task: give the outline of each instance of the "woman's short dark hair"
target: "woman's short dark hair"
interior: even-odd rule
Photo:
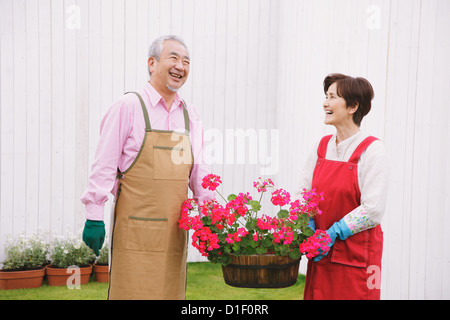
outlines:
[[[337,94],[345,100],[348,108],[355,106],[358,102],[359,106],[358,109],[353,115],[353,120],[356,125],[360,126],[363,117],[367,115],[371,108],[371,100],[373,99],[374,95],[373,87],[367,79],[360,77],[353,77],[338,73],[334,73],[327,76],[323,83],[325,95],[332,83],[336,83]]]

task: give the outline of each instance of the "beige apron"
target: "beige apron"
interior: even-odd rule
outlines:
[[[185,299],[186,277],[187,232],[178,226],[182,204],[187,197],[189,177],[193,161],[189,133],[189,117],[183,102],[183,107],[186,131],[181,133],[170,131],[152,130],[145,105],[140,95],[134,92],[140,100],[146,124],[146,131],[141,148],[133,164],[124,172],[118,172],[119,184],[115,205],[111,251],[110,279],[108,299]]]

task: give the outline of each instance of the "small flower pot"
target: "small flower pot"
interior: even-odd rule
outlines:
[[[37,269],[33,270],[17,271],[10,271],[0,270],[0,289],[3,290],[15,289],[34,288],[41,287],[42,283],[45,273],[44,267]]]
[[[94,264],[93,267],[94,274],[95,276],[95,280],[98,282],[109,282],[109,267],[108,265],[104,265]]]
[[[288,257],[283,257],[270,254],[265,255],[246,255],[240,256],[230,255],[230,263],[222,268],[224,280],[226,284],[236,287],[255,288],[284,288],[294,285],[298,279],[299,267],[300,259],[292,259]]]
[[[47,281],[49,286],[61,286],[68,285],[69,276],[70,277],[74,276],[78,271],[74,272],[74,268],[61,268],[55,267],[51,265],[47,265],[46,268]],[[79,267],[79,284],[83,285],[88,283],[92,272],[92,265],[85,267]],[[70,281],[69,285],[73,283]]]

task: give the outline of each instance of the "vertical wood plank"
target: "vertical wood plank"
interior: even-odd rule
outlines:
[[[64,110],[64,118],[59,120],[62,121],[64,126],[63,157],[63,184],[59,186],[63,189],[63,205],[61,214],[62,218],[62,231],[69,230],[74,232],[73,227],[75,212],[75,201],[74,197],[76,192],[75,188],[76,159],[76,155],[77,121],[82,119],[77,119],[77,68],[79,60],[77,56],[77,47],[79,44],[77,40],[77,34],[82,27],[86,27],[87,23],[84,19],[84,13],[81,9],[76,0],[64,0],[64,17],[65,21],[64,36],[64,101],[62,107]]]
[[[447,231],[450,224],[450,169],[448,165],[450,161],[450,126],[448,126],[450,119],[450,113],[448,108],[443,107],[439,112],[435,113],[435,117],[439,117],[438,121],[440,130],[438,134],[438,138],[439,143],[436,149],[436,156],[439,162],[439,166],[435,169],[439,171],[440,184],[438,187],[438,194],[440,198],[436,200],[443,205],[439,212],[443,216],[440,222],[440,232],[443,238],[440,244],[440,250],[438,254],[443,258],[441,262],[442,268],[439,276],[441,287],[439,299],[450,299],[450,232]],[[450,55],[450,40],[448,34],[450,27],[446,13],[450,11],[450,2],[443,0],[438,0],[437,5],[436,30],[437,48],[435,51],[435,56],[437,69],[435,69],[436,75],[435,88],[434,105],[440,104],[445,107],[445,95],[438,94],[441,92],[449,92],[450,88],[450,81],[449,77],[444,75],[450,67],[448,59]],[[447,66],[445,69],[439,66]],[[428,107],[432,109],[433,105]]]
[[[38,7],[39,3],[36,1],[27,1],[26,5],[25,20],[24,20],[26,31],[26,77],[24,82],[26,82],[26,118],[22,118],[26,125],[26,196],[21,200],[25,202],[25,229],[28,233],[33,232],[37,229],[38,219],[39,195],[39,191],[38,187],[39,183],[39,139],[40,125],[39,120],[40,108],[39,97],[40,93],[39,70],[39,41],[40,37],[38,16],[39,17]]]
[[[386,275],[387,287],[385,292],[386,296],[395,296],[405,298],[408,294],[407,290],[409,280],[404,277],[404,270],[409,267],[409,256],[406,252],[410,250],[409,246],[404,246],[403,243],[410,241],[410,235],[409,228],[403,228],[409,223],[411,208],[410,196],[412,190],[403,187],[405,181],[411,187],[411,173],[413,169],[414,135],[414,119],[416,115],[416,99],[414,93],[416,89],[418,30],[413,27],[419,25],[420,2],[416,1],[406,8],[397,1],[392,4],[389,50],[386,108],[386,142],[387,151],[391,158],[390,165],[391,176],[388,197],[388,204],[384,218],[386,234],[385,240],[386,248],[384,255],[385,266],[391,270]],[[417,262],[416,267],[421,266]],[[402,253],[398,262],[400,252]],[[408,85],[404,85],[405,81]]]
[[[1,34],[0,41],[0,121],[1,125],[0,130],[0,172],[1,176],[0,183],[0,250],[0,258],[3,258],[3,246],[7,235],[12,233],[13,229],[14,204],[13,199],[14,171],[14,142],[14,86],[13,82],[14,76],[14,49],[13,45],[14,41],[13,32],[13,1],[0,1],[0,30]]]
[[[52,199],[51,200],[52,146],[52,70],[54,67],[52,60],[52,37],[51,14],[51,0],[43,0],[39,2],[38,22],[39,20],[39,42],[38,67],[39,95],[38,99],[39,103],[39,151],[38,149],[39,165],[38,167],[39,173],[38,189],[33,191],[38,193],[38,226],[43,230],[50,230],[51,205]]]
[[[125,17],[125,4],[124,0],[113,0],[112,3],[107,0],[106,5],[112,5],[112,52],[109,54],[112,54],[112,101],[116,100],[119,97],[125,92]]]
[[[84,224],[85,217],[84,206],[79,199],[86,186],[86,174],[89,168],[88,163],[89,128],[90,108],[89,104],[91,95],[95,95],[98,93],[91,90],[90,74],[98,66],[93,66],[94,63],[90,61],[90,54],[93,49],[90,46],[91,19],[90,18],[90,2],[87,0],[78,0],[77,5],[80,11],[80,27],[76,33],[76,90],[76,116],[75,131],[76,135],[75,144],[75,175],[73,183],[74,184],[73,205],[75,210],[72,224],[74,225],[74,232],[78,232]],[[99,1],[94,2],[99,3]]]
[[[64,124],[65,114],[64,91],[65,74],[64,71],[64,49],[65,9],[63,1],[52,0],[51,4],[52,50],[52,68],[51,72],[52,86],[51,100],[52,102],[52,130],[51,167],[51,206],[49,232],[60,231],[62,227],[63,203],[64,189],[63,191],[64,168]]]
[[[14,32],[13,45],[14,54],[13,61],[14,72],[13,81],[13,105],[14,110],[13,117],[13,139],[14,161],[12,169],[14,177],[14,181],[12,185],[13,191],[13,208],[14,212],[12,230],[14,234],[21,232],[26,224],[26,213],[27,183],[26,179],[27,175],[26,155],[27,149],[27,115],[26,111],[27,101],[27,95],[23,94],[27,91],[27,83],[25,80],[27,75],[26,64],[26,38],[27,40],[26,28],[26,1],[13,1],[13,28]]]
[[[136,17],[137,13],[137,0],[128,0],[124,6],[124,63],[124,85],[125,87],[124,92],[129,91],[136,90],[138,84],[136,82],[136,76],[135,76],[138,63],[137,57],[137,53],[136,49],[138,40],[137,35],[138,26]],[[138,86],[141,87],[141,84]]]

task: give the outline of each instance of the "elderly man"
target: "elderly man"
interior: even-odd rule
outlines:
[[[97,253],[102,245],[105,233],[103,218],[103,207],[110,191],[115,197],[115,203],[111,241],[109,299],[185,299],[187,234],[178,225],[182,204],[187,197],[188,186],[199,203],[213,198],[214,194],[201,187],[202,178],[210,172],[202,162],[203,136],[199,115],[193,106],[187,106],[180,98],[177,92],[183,85],[188,77],[190,66],[189,53],[182,39],[175,36],[163,36],[153,42],[149,49],[148,68],[151,80],[139,91],[125,94],[109,108],[101,124],[101,134],[87,189],[81,199],[86,209],[86,221],[82,239]]]

